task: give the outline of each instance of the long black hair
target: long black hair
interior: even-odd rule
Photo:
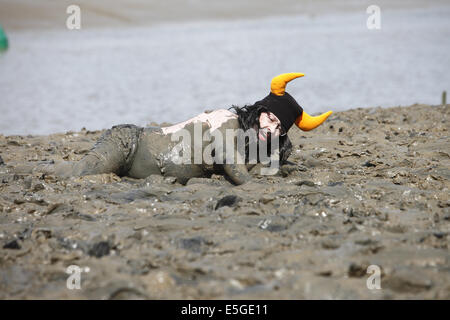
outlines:
[[[234,106],[230,108],[234,110],[238,117],[238,120],[241,128],[245,131],[249,129],[255,129],[257,133],[260,128],[259,119],[261,112],[268,112],[268,110],[264,105],[246,105],[242,107]],[[279,159],[281,165],[286,162],[292,151],[292,144],[287,134],[279,137]],[[246,161],[248,161],[249,155],[248,141],[246,144]],[[270,144],[268,146],[268,156],[270,156]],[[268,139],[269,143],[270,143],[270,139]]]

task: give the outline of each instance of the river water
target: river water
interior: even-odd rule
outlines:
[[[147,124],[151,122],[180,122],[205,110],[253,103],[268,94],[271,77],[286,72],[301,72],[307,75],[290,83],[287,88],[308,113],[364,107],[407,105],[416,103],[439,104],[442,91],[450,89],[450,7],[415,9],[381,12],[381,30],[368,30],[366,26],[367,15],[366,11],[312,16],[296,16],[230,21],[191,22],[180,24],[166,24],[150,27],[129,27],[121,29],[41,30],[9,31],[10,50],[0,55],[0,134],[46,134],[86,128],[90,130],[107,128],[122,123]]]

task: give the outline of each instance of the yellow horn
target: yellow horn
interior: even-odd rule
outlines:
[[[285,88],[287,83],[292,80],[299,77],[303,77],[305,75],[302,73],[286,73],[277,76],[272,79],[271,84],[271,92],[276,95],[279,96],[283,96],[285,92]]]
[[[323,123],[332,113],[332,111],[329,111],[318,116],[312,116],[308,115],[304,110],[302,114],[302,115],[298,117],[295,123],[301,130],[305,131],[309,131],[316,128],[317,127]]]

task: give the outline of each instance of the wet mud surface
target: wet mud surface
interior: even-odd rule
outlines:
[[[108,174],[62,179],[39,173],[20,173],[22,163],[34,164],[39,161],[78,160],[88,151],[102,132],[85,131],[45,136],[0,136],[0,299],[7,299],[291,299],[394,299],[401,298],[450,299],[450,256],[449,252],[450,212],[449,186],[450,170],[449,106],[414,105],[409,107],[360,109],[334,113],[324,125],[311,132],[302,132],[295,128],[289,132],[294,148],[288,163],[274,176],[260,176],[255,169],[252,182],[235,187],[221,176],[190,179],[186,185],[180,184],[173,178],[154,175],[140,180]],[[80,290],[69,290],[66,286],[68,275],[65,269],[72,264],[83,268]],[[368,265],[378,265],[381,270],[381,290],[369,290],[366,284]]]

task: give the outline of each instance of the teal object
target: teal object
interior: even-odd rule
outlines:
[[[8,49],[8,39],[2,27],[0,25],[0,51],[3,51]]]

